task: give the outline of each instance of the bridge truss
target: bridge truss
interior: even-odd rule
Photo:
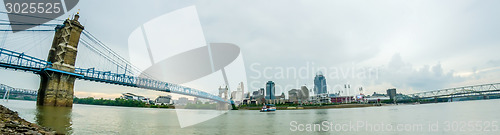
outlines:
[[[438,90],[423,92],[411,94],[409,94],[410,97],[415,98],[450,98],[457,97],[474,96],[478,96],[494,94],[500,94],[500,83],[493,83],[491,84],[485,84],[468,86],[452,88]]]

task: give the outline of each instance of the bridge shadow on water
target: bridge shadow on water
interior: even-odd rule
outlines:
[[[56,134],[72,134],[72,127],[71,129],[72,122],[71,118],[72,108],[70,107],[63,107],[43,106],[37,106],[37,111],[35,119],[36,123],[42,126],[50,128],[55,131],[56,131]]]

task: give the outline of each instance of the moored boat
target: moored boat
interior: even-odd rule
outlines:
[[[276,111],[276,106],[273,104],[268,104],[264,105],[261,109],[260,112],[267,112]]]

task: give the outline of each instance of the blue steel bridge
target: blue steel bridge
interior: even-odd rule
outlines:
[[[49,72],[53,72],[77,77],[77,79],[124,86],[133,87],[157,91],[174,93],[184,95],[207,99],[216,101],[220,103],[230,103],[230,102],[216,95],[200,90],[167,82],[157,80],[144,73],[141,76],[141,71],[125,59],[112,50],[99,40],[87,31],[83,30],[79,44],[84,45],[88,52],[92,52],[94,54],[81,54],[78,52],[79,56],[78,59],[81,59],[83,55],[97,56],[104,60],[94,65],[102,65],[103,61],[108,66],[105,68],[92,67],[84,68],[75,67],[74,72],[69,72],[53,68],[53,63],[35,56],[28,54],[29,50],[18,49],[14,50],[6,48],[5,42],[10,39],[14,39],[16,38],[7,37],[9,33],[13,35],[12,32],[15,31],[8,28],[11,25],[37,25],[37,28],[18,32],[19,33],[28,33],[28,35],[35,36],[46,34],[53,35],[55,30],[53,29],[59,24],[41,24],[19,23],[0,23],[0,26],[5,26],[0,32],[4,32],[3,40],[0,41],[3,45],[0,45],[0,67],[19,71],[23,71],[41,75]],[[38,44],[33,46],[50,46],[50,42],[49,44]],[[16,37],[20,39],[24,37]],[[89,66],[93,64],[85,64]],[[25,40],[19,40],[22,42]]]
[[[6,48],[0,48],[0,67],[3,67],[9,69],[19,70],[31,72],[36,74],[40,74],[49,71],[75,76],[79,79],[103,83],[133,87],[173,93],[197,97],[202,98],[209,99],[222,102],[228,102],[221,98],[221,97],[199,90],[179,85],[151,79],[129,75],[127,75],[127,72],[121,73],[122,74],[109,71],[103,71],[95,70],[95,68],[90,68],[86,69],[76,68],[74,73],[55,69],[51,68],[53,63],[21,53],[5,49]]]

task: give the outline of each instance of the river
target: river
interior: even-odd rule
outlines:
[[[59,132],[70,134],[385,134],[448,134],[452,135],[463,134],[483,134],[488,135],[500,133],[498,125],[500,120],[500,99],[484,100],[415,105],[400,105],[375,107],[333,109],[293,110],[279,110],[275,112],[262,113],[255,110],[244,110],[230,111],[201,123],[192,126],[180,128],[176,111],[172,109],[140,108],[86,105],[74,104],[73,108],[37,108],[35,102],[31,101],[9,100],[8,102],[0,101],[1,104],[19,113],[21,117],[29,121],[53,128]]]

